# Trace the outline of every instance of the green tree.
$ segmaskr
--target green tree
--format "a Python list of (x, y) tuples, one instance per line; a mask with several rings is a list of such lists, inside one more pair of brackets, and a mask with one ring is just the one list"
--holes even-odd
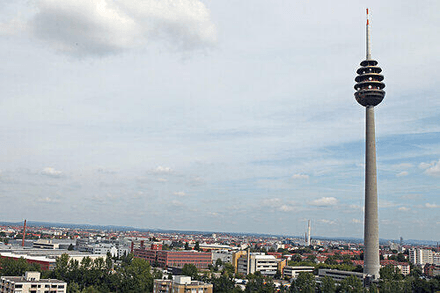
[(198, 276), (198, 272), (197, 267), (193, 264), (185, 264), (182, 269), (182, 271), (183, 275), (190, 276), (194, 279), (196, 279)]
[(186, 242), (185, 243), (184, 249), (187, 250), (191, 250), (190, 246), (189, 248), (189, 244), (190, 243)]
[(73, 251), (74, 249), (74, 247), (72, 243), (71, 243), (68, 248), (69, 251)]
[(225, 274), (231, 277), (234, 276), (235, 269), (234, 268), (232, 264), (230, 263), (224, 263), (223, 266), (223, 274)]
[(321, 279), (321, 283), (319, 288), (321, 293), (334, 293), (336, 292), (336, 288), (335, 281), (331, 278), (332, 277), (326, 276)]
[(235, 287), (235, 283), (232, 277), (230, 277), (226, 275), (222, 275), (218, 278), (214, 277), (210, 280), (213, 285), (213, 292), (218, 293), (240, 292), (241, 292), (241, 288), (240, 291), (234, 291)]
[(296, 280), (293, 280), (291, 286), (291, 292), (295, 292), (313, 293), (315, 292), (316, 284), (315, 278), (313, 274), (304, 272), (300, 272)]
[(41, 271), (41, 268), (36, 264), (30, 264), (23, 258), (16, 259), (6, 258), (2, 258), (4, 259), (0, 259), (0, 265), (1, 269), (0, 272), (2, 276), (19, 276), (23, 275), (27, 271)]
[(342, 292), (349, 293), (362, 293), (363, 291), (363, 286), (362, 281), (358, 278), (352, 275), (348, 277), (341, 281), (340, 291)]
[(381, 279), (390, 280), (401, 280), (403, 279), (403, 275), (400, 274), (400, 270), (392, 265), (388, 265), (380, 269), (380, 275)]
[(406, 262), (406, 258), (404, 254), (402, 253), (398, 253), (396, 259), (398, 262)]
[(275, 287), (271, 278), (267, 278), (263, 277), (259, 271), (258, 271), (253, 274), (249, 274), (248, 277), (248, 282), (246, 285), (245, 292), (254, 293), (273, 293)]
[(70, 258), (68, 254), (65, 253), (60, 256), (56, 258), (55, 265), (54, 274), (56, 279), (64, 280), (68, 281), (67, 274), (68, 274), (69, 264), (69, 258)]
[(200, 244), (198, 240), (195, 244), (194, 250), (195, 249), (196, 251), (200, 251)]
[(133, 258), (130, 264), (124, 266), (119, 270), (119, 274), (121, 279), (120, 292), (151, 292), (153, 289), (153, 279), (150, 270), (151, 269), (150, 264), (146, 260), (139, 258)]
[(72, 282), (67, 285), (67, 293), (79, 293), (81, 292), (80, 287), (77, 283), (73, 282)]

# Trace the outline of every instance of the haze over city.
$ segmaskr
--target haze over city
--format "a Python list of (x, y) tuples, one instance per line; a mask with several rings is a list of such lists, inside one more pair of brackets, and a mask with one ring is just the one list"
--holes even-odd
[[(365, 55), (365, 1), (279, 1), (159, 1), (36, 0), (32, 1), (0, 2), (0, 54), (4, 57), (0, 71), (0, 220), (19, 221), (25, 218), (37, 221), (118, 225), (151, 228), (304, 235), (307, 220), (311, 218), (314, 235), (359, 237), (363, 235), (364, 158), (365, 113), (353, 97), (355, 72)], [(380, 237), (390, 239), (405, 238), (433, 240), (440, 237), (439, 201), (440, 175), (440, 101), (436, 87), (439, 45), (438, 35), (440, 2), (435, 1), (368, 1), (371, 10), (373, 54), (384, 71), (387, 96), (376, 110), (376, 124)]]

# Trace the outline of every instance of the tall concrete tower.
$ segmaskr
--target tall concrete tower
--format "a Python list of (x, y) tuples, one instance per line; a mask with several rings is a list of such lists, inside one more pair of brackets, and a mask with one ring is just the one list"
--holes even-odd
[(378, 279), (380, 266), (379, 257), (379, 235), (377, 185), (376, 158), (375, 135), (374, 108), (383, 100), (385, 93), (383, 89), (386, 85), (382, 82), (384, 78), (381, 74), (382, 69), (376, 65), (379, 63), (371, 58), (371, 31), (368, 10), (367, 8), (366, 37), (366, 59), (360, 63), (360, 67), (357, 71), (358, 76), (355, 78), (356, 84), (354, 87), (356, 91), (354, 95), (358, 103), (366, 108), (366, 134), (365, 197), (364, 245), (364, 273), (372, 275), (374, 279)]
[(308, 220), (308, 224), (307, 239), (307, 246), (310, 246), (311, 244), (311, 220)]

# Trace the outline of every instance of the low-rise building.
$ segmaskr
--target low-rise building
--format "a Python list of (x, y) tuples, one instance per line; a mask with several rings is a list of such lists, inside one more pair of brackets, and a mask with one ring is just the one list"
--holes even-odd
[(337, 281), (341, 281), (350, 276), (354, 276), (358, 278), (363, 281), (366, 278), (367, 274), (357, 272), (328, 269), (319, 269), (318, 274), (320, 278), (327, 276), (332, 278), (333, 280)]
[(219, 259), (224, 263), (232, 263), (232, 257), (233, 253), (232, 251), (224, 250), (212, 250), (212, 262), (214, 263)]
[(53, 241), (49, 239), (40, 239), (33, 243), (33, 248), (46, 249), (59, 249), (59, 244), (57, 243), (53, 243)]
[(142, 258), (150, 262), (150, 264), (155, 264), (163, 268), (172, 267), (182, 268), (186, 264), (193, 264), (199, 269), (205, 269), (212, 264), (212, 256), (211, 252), (184, 251), (169, 251), (159, 250), (145, 249), (139, 248), (141, 249), (134, 249), (134, 257)]
[(40, 279), (40, 272), (26, 272), (24, 276), (4, 276), (0, 277), (0, 293), (35, 293), (39, 292), (52, 293), (67, 293), (67, 284), (66, 282), (54, 279)]
[(304, 272), (309, 273), (313, 273), (314, 269), (314, 267), (310, 266), (286, 266), (285, 268), (284, 266), (283, 275), (285, 277), (294, 278), (298, 277), (299, 273)]
[(158, 279), (154, 280), (153, 289), (153, 293), (189, 293), (187, 292), (196, 293), (213, 293), (213, 286), (214, 285), (198, 281), (192, 280), (191, 281), (191, 277), (187, 276), (173, 276), (173, 280), (162, 280)]

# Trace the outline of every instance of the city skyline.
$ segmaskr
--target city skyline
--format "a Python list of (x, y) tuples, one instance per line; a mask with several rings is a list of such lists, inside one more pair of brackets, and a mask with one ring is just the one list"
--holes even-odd
[[(0, 4), (0, 52), (5, 59), (0, 70), (0, 202), (0, 220), (19, 221), (23, 220), (120, 225), (150, 228), (266, 233), (288, 235), (304, 235), (308, 219), (312, 220), (312, 235), (362, 237), (364, 177), (364, 111), (353, 98), (353, 75), (364, 53), (364, 5), (363, 1), (280, 3), (276, 5), (262, 1), (247, 3), (196, 1), (165, 2), (145, 1), (142, 6), (139, 1), (66, 1), (64, 5), (47, 0)], [(440, 170), (440, 103), (435, 83), (439, 42), (436, 37), (439, 3), (388, 2), (373, 1), (369, 3), (374, 24), (373, 52), (386, 76), (387, 98), (376, 111), (380, 238), (434, 240), (440, 237), (439, 202), (438, 197)]]

